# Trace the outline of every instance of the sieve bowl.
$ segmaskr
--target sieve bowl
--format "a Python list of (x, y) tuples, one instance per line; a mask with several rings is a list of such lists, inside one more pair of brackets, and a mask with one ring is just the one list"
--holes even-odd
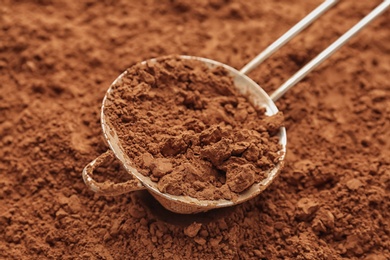
[[(280, 157), (279, 161), (274, 168), (265, 173), (266, 178), (260, 182), (253, 184), (250, 188), (239, 194), (238, 198), (234, 202), (230, 200), (202, 200), (187, 196), (177, 196), (160, 192), (157, 187), (157, 182), (152, 181), (149, 177), (139, 172), (132, 161), (128, 156), (122, 146), (117, 134), (117, 130), (109, 117), (107, 116), (106, 109), (110, 104), (110, 98), (117, 84), (121, 84), (124, 77), (126, 77), (127, 72), (124, 72), (114, 81), (104, 97), (101, 112), (101, 124), (104, 136), (110, 149), (100, 157), (93, 161), (85, 170), (84, 179), (93, 191), (103, 193), (106, 195), (115, 195), (141, 189), (147, 189), (166, 209), (179, 213), (193, 213), (205, 211), (215, 208), (225, 207), (244, 202), (256, 196), (269, 186), (275, 178), (282, 167), (285, 154), (287, 141), (286, 132), (284, 126), (280, 129), (278, 134), (279, 142), (282, 148), (279, 152)], [(191, 59), (199, 61), (211, 68), (218, 67), (224, 67), (234, 81), (234, 85), (240, 94), (244, 95), (252, 105), (259, 107), (264, 107), (268, 116), (276, 114), (279, 111), (274, 103), (264, 90), (259, 87), (253, 80), (231, 67), (219, 62), (204, 58), (189, 56), (175, 56), (175, 58), (184, 59)], [(94, 168), (99, 166), (108, 157), (116, 157), (121, 163), (128, 173), (132, 175), (135, 179), (125, 183), (106, 185), (108, 184), (100, 184), (93, 180), (92, 176)], [(151, 59), (141, 63), (155, 63), (157, 59)]]

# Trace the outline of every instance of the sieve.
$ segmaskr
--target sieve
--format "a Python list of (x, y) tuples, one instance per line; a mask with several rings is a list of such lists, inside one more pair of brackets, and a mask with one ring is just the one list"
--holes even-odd
[[(256, 196), (266, 189), (276, 177), (283, 166), (286, 151), (287, 139), (285, 127), (281, 127), (278, 134), (281, 149), (279, 152), (280, 158), (277, 164), (266, 173), (266, 178), (260, 182), (254, 184), (239, 195), (237, 200), (204, 200), (186, 196), (178, 196), (160, 192), (157, 187), (157, 183), (139, 172), (122, 147), (115, 128), (110, 123), (105, 109), (108, 104), (108, 98), (112, 93), (114, 85), (121, 83), (127, 72), (125, 71), (112, 83), (103, 100), (101, 111), (101, 125), (105, 139), (110, 149), (96, 158), (85, 167), (82, 174), (85, 183), (90, 189), (98, 194), (112, 196), (145, 189), (168, 210), (178, 213), (189, 214), (207, 211), (213, 209), (231, 206), (242, 203)], [(274, 102), (279, 99), (282, 95), (347, 42), (352, 37), (388, 8), (390, 4), (390, 0), (384, 1), (354, 26), (303, 67), (269, 96), (261, 87), (246, 75), (257, 66), (339, 1), (329, 0), (324, 2), (315, 9), (252, 60), (239, 71), (225, 64), (206, 58), (190, 56), (177, 56), (181, 59), (192, 59), (202, 62), (210, 68), (219, 67), (225, 68), (233, 79), (238, 92), (246, 96), (252, 105), (265, 108), (268, 116), (276, 114), (278, 110)], [(98, 182), (93, 177), (94, 170), (107, 160), (115, 158), (119, 160), (128, 174), (132, 176), (131, 180), (120, 183), (107, 182)], [(155, 63), (157, 59), (149, 59), (141, 63)]]

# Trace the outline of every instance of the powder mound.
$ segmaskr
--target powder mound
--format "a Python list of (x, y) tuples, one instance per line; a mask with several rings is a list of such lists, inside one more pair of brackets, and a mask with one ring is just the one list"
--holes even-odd
[(223, 67), (209, 68), (199, 61), (193, 60), (184, 60), (172, 55), (155, 61), (136, 65), (128, 69), (122, 81), (113, 86), (108, 98), (106, 113), (121, 142), (123, 148), (141, 173), (155, 181), (160, 191), (174, 195), (186, 195), (200, 199), (236, 199), (238, 194), (267, 177), (267, 171), (275, 166), (279, 161), (281, 148), (277, 134), (283, 123), (283, 115), (279, 113), (273, 116), (266, 116), (264, 108), (254, 106), (236, 90), (233, 80)]

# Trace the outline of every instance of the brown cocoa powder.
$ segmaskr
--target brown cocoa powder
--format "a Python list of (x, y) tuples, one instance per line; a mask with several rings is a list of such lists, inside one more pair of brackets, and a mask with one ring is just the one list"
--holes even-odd
[[(99, 197), (87, 189), (81, 178), (81, 171), (85, 165), (107, 149), (102, 137), (99, 112), (102, 98), (111, 82), (125, 69), (142, 60), (170, 54), (185, 54), (210, 58), (239, 68), (323, 1), (301, 1), (213, 0), (207, 1), (67, 1), (33, 0), (17, 1), (3, 0), (0, 7), (0, 259), (348, 259), (390, 259), (390, 202), (389, 81), (389, 11), (381, 16), (277, 102), (277, 106), (284, 113), (288, 139), (285, 167), (273, 184), (256, 198), (238, 206), (194, 215), (178, 215), (167, 211), (145, 191), (116, 197)], [(358, 1), (346, 0), (340, 2), (294, 40), (249, 75), (269, 93), (382, 1)], [(98, 169), (97, 178), (101, 181), (109, 179), (123, 181), (130, 178), (114, 160), (105, 168)]]
[(195, 198), (215, 200), (222, 199), (235, 200), (239, 194), (255, 183), (262, 181), (279, 160), (281, 146), (276, 135), (283, 123), (283, 117), (280, 112), (273, 116), (265, 116), (265, 109), (254, 106), (236, 90), (233, 79), (223, 67), (209, 68), (200, 61), (183, 59), (173, 56), (142, 64), (138, 64), (128, 69), (122, 80), (112, 86), (108, 95), (104, 111), (108, 121), (116, 131), (120, 144), (142, 174), (150, 177), (152, 181), (158, 182), (157, 187), (161, 192), (176, 195), (187, 195)]

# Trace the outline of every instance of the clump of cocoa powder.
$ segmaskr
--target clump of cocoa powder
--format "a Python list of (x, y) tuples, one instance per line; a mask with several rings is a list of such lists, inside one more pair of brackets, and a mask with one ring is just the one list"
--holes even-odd
[(165, 57), (153, 63), (138, 64), (128, 69), (123, 81), (114, 85), (108, 99), (106, 113), (111, 123), (116, 130), (122, 146), (140, 172), (158, 183), (159, 191), (175, 195), (187, 195), (201, 199), (233, 199), (252, 185), (266, 178), (267, 171), (279, 162), (281, 148), (277, 134), (283, 123), (283, 117), (281, 113), (270, 117), (265, 115), (265, 109), (254, 106), (235, 89), (233, 80), (222, 67), (209, 68), (199, 61), (182, 59), (178, 57)]

